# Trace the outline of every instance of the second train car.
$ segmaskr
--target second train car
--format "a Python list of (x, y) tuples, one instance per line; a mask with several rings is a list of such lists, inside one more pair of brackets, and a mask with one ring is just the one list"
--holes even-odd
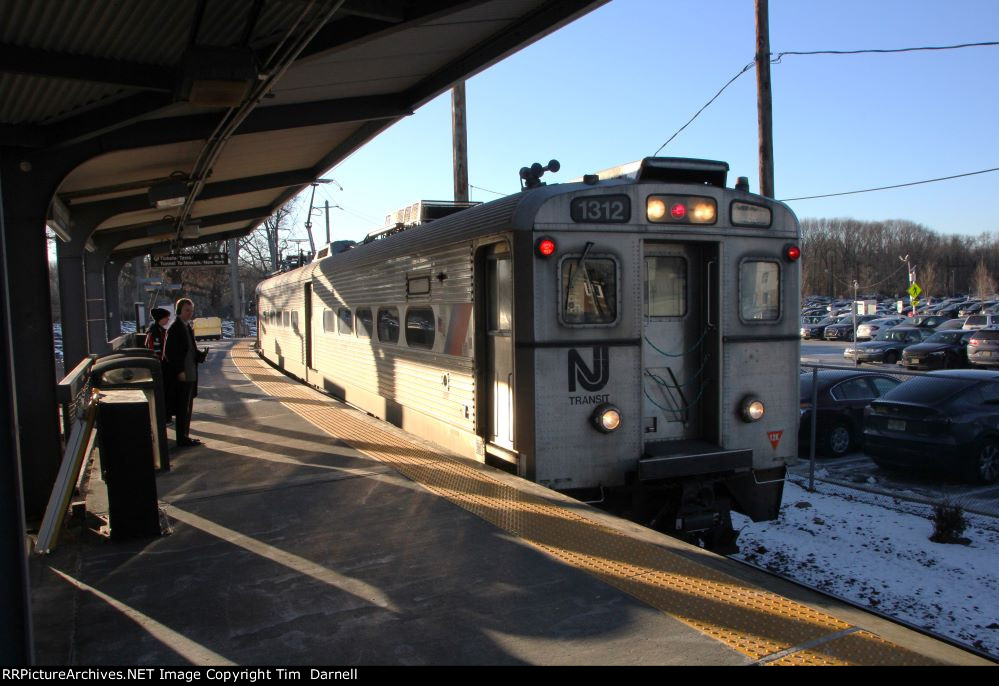
[(726, 188), (728, 164), (709, 160), (648, 158), (573, 182), (535, 187), (320, 259), (262, 282), (258, 288), (258, 352), (280, 369), (374, 415), (470, 458), (503, 462), (525, 478), (584, 499), (614, 503), (637, 521), (703, 541), (719, 550), (732, 546), (731, 508), (760, 521), (778, 516), (787, 460), (797, 454), (799, 331), (799, 223), (786, 205), (749, 192), (744, 181)]

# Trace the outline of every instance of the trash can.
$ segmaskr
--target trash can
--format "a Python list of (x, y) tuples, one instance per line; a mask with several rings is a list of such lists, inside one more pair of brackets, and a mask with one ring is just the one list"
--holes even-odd
[(113, 353), (97, 359), (91, 371), (91, 385), (98, 390), (142, 390), (148, 398), (149, 422), (152, 429), (153, 451), (152, 456), (154, 468), (166, 471), (170, 469), (166, 430), (166, 419), (167, 413), (164, 382), (161, 362), (152, 355), (134, 355), (119, 353)]
[(136, 388), (127, 390), (102, 390), (97, 406), (96, 424), (101, 463), (108, 494), (108, 512), (112, 540), (161, 535), (156, 484), (153, 466), (153, 429), (149, 419), (151, 411), (149, 399), (143, 390)]

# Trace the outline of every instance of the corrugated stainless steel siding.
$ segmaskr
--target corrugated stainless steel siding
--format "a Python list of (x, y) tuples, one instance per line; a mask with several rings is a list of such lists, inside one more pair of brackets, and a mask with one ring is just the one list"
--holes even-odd
[(299, 323), (297, 330), (290, 326), (267, 324), (260, 328), (260, 339), (261, 347), (268, 359), (278, 363), (278, 354), (285, 360), (288, 371), (300, 375), (304, 375), (304, 290), (301, 284), (296, 282), (289, 282), (261, 293), (258, 306), (260, 312), (289, 310), (299, 312)]

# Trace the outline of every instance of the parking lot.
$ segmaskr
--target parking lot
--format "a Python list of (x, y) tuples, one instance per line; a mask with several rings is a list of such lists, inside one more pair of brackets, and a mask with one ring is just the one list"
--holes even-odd
[[(905, 471), (890, 471), (880, 468), (861, 452), (853, 452), (841, 458), (816, 458), (816, 478), (901, 499), (932, 503), (946, 499), (962, 504), (967, 510), (999, 517), (999, 483), (987, 486), (965, 483), (948, 475), (912, 473)], [(843, 351), (853, 343), (829, 341), (801, 341), (801, 361), (807, 370), (808, 364), (839, 365), (850, 368), (856, 367), (844, 359)], [(810, 469), (809, 460), (806, 456), (790, 467), (792, 474), (807, 478)], [(869, 364), (861, 369), (891, 371), (896, 365)], [(803, 452), (807, 455), (807, 445)]]

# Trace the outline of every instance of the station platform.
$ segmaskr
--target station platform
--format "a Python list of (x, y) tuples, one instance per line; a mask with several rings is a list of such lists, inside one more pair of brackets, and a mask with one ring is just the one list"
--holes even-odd
[[(959, 649), (605, 513), (498, 470), (454, 456), (282, 375), (257, 357), (248, 340), (215, 345), (203, 370), (191, 431), (205, 445), (173, 452), (171, 470), (157, 475), (158, 495), (172, 533), (158, 538), (115, 544), (79, 524), (65, 533), (53, 554), (31, 558), (35, 653), (39, 665), (507, 665), (518, 664), (609, 665), (913, 665), (990, 663)], [(101, 485), (94, 470), (87, 509), (100, 515)]]

